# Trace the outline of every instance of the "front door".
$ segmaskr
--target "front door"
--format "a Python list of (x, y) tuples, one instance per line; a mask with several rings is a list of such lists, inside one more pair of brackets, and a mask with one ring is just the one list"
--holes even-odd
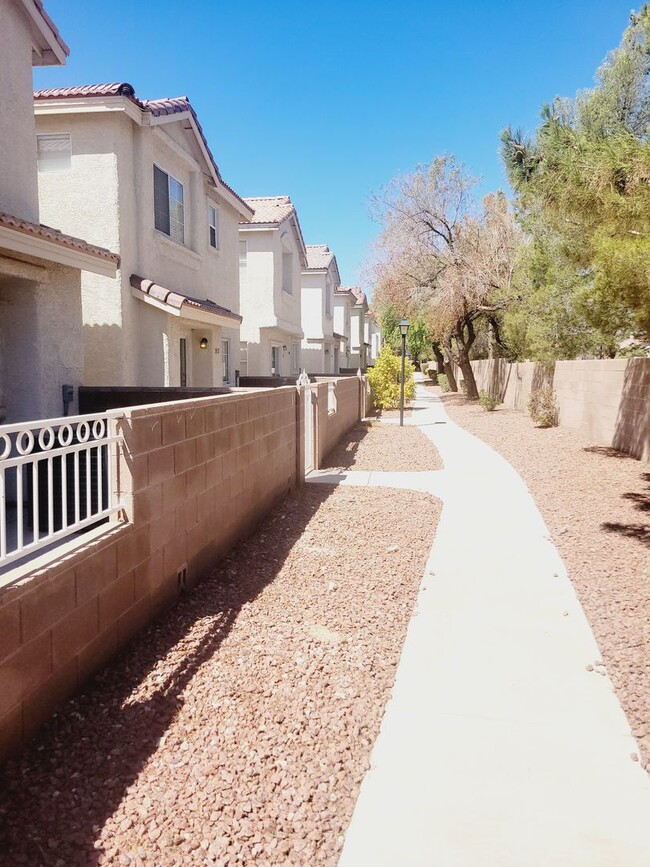
[(278, 345), (272, 345), (271, 350), (271, 376), (280, 376), (281, 374), (280, 366), (281, 352), (281, 347)]

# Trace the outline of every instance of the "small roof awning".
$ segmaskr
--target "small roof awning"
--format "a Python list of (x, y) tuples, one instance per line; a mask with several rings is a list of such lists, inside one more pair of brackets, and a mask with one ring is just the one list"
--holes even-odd
[(344, 335), (340, 334), (336, 332), (333, 332), (333, 338), (336, 339), (343, 341), (348, 341), (348, 338)]
[(220, 325), (226, 327), (233, 327), (242, 323), (242, 317), (226, 308), (207, 299), (200, 299), (170, 290), (148, 279), (132, 274), (130, 280), (131, 287), (135, 297), (171, 315), (188, 320), (210, 325)]

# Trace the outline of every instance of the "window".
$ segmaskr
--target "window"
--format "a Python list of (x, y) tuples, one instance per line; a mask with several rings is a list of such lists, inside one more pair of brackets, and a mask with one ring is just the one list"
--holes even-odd
[(240, 269), (245, 269), (247, 265), (247, 241), (239, 241), (239, 265)]
[(332, 290), (332, 283), (328, 275), (326, 283), (325, 292), (325, 311), (327, 316), (332, 316), (332, 306), (331, 302)]
[(299, 348), (300, 346), (298, 341), (292, 341), (291, 352), (291, 359), (292, 373), (299, 373)]
[(184, 193), (182, 184), (174, 178), (154, 165), (154, 206), (155, 228), (179, 243), (184, 243)]
[(217, 208), (211, 205), (208, 208), (209, 238), (209, 245), (215, 249), (219, 249), (218, 228), (218, 215)]
[(37, 135), (37, 148), (38, 172), (50, 172), (71, 170), (71, 139), (70, 134), (47, 134), (45, 135)]
[(186, 338), (180, 338), (180, 344), (179, 348), (180, 354), (180, 386), (183, 387), (187, 386), (187, 342)]
[(222, 339), (222, 350), (223, 382), (228, 383), (230, 382), (230, 339)]

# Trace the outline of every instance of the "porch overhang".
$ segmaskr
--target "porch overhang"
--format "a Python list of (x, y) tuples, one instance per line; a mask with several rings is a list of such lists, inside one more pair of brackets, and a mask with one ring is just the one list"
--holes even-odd
[(54, 263), (110, 277), (115, 277), (119, 263), (119, 256), (110, 251), (43, 225), (30, 222), (5, 213), (0, 213), (0, 249), (9, 253), (32, 257), (41, 260), (45, 263)]
[(186, 321), (229, 328), (237, 327), (243, 321), (241, 316), (207, 299), (200, 299), (170, 290), (148, 279), (132, 274), (130, 280), (133, 296), (147, 304), (167, 314)]

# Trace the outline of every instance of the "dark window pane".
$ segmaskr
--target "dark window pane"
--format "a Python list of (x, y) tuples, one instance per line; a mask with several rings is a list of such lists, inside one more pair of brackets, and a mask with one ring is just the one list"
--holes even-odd
[(155, 228), (169, 236), (170, 234), (169, 188), (168, 175), (164, 172), (154, 165), (154, 204)]

